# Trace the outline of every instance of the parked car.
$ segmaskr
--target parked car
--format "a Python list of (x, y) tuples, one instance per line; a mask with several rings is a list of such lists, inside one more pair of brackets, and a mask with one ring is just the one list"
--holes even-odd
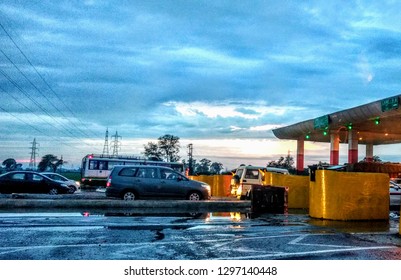
[(132, 200), (140, 198), (158, 197), (167, 198), (179, 198), (191, 200), (198, 200), (209, 199), (211, 195), (211, 189), (209, 185), (203, 182), (191, 180), (170, 168), (159, 166), (154, 166), (135, 165), (131, 166), (115, 166), (110, 173), (106, 186), (106, 197), (117, 197), (126, 200)]
[(389, 184), (390, 200), (390, 205), (401, 205), (401, 186), (394, 181), (392, 180), (391, 179)]
[(70, 189), (69, 193), (71, 194), (78, 190), (80, 187), (80, 183), (76, 181), (69, 179), (64, 176), (57, 173), (49, 172), (44, 172), (40, 173), (50, 178), (51, 179), (67, 184)]
[(264, 172), (278, 173), (283, 174), (289, 174), (287, 169), (272, 167), (265, 167), (253, 166), (249, 165), (247, 166), (241, 166), (237, 168), (235, 173), (232, 178), (230, 183), (231, 195), (236, 197), (240, 199), (244, 199), (249, 197), (249, 193), (252, 185), (262, 185), (264, 180)]
[(29, 171), (13, 171), (0, 175), (0, 193), (38, 193), (59, 194), (63, 194), (68, 193), (70, 189), (67, 184), (63, 183), (53, 180), (48, 177), (37, 172)]

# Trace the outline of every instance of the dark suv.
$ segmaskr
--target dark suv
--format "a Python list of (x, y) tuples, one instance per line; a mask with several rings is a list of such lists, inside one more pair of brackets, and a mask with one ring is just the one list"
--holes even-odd
[(132, 200), (140, 198), (151, 197), (178, 198), (193, 200), (209, 199), (211, 189), (209, 185), (203, 182), (191, 180), (170, 168), (158, 166), (135, 165), (131, 166), (115, 166), (111, 172), (106, 185), (106, 197), (117, 197), (126, 200)]

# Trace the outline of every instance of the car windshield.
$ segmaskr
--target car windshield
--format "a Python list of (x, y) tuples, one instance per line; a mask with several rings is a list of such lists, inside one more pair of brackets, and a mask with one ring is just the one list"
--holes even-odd
[(257, 169), (258, 170), (253, 169), (249, 169), (246, 171), (245, 178), (252, 179), (258, 179), (259, 177), (259, 170)]

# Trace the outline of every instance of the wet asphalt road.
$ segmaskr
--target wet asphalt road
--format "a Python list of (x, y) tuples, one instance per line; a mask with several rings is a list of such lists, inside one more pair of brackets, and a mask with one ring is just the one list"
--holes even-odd
[[(179, 209), (128, 209), (97, 210), (92, 207), (87, 209), (31, 209), (27, 208), (16, 210), (4, 209), (0, 211), (0, 239), (2, 243), (0, 254), (0, 260), (212, 260), (216, 259), (275, 260), (401, 260), (401, 238), (399, 234), (399, 204), (391, 208), (389, 221), (349, 222), (327, 221), (310, 218), (305, 211), (292, 210), (287, 214), (253, 214), (243, 210), (227, 212), (186, 212), (180, 213)], [(104, 193), (100, 192), (85, 193), (77, 192), (73, 198), (85, 199), (105, 199)]]
[(367, 222), (343, 222), (325, 221), (312, 219), (305, 213), (274, 214), (224, 213), (151, 213), (117, 212), (83, 211), (75, 212), (45, 213), (41, 212), (10, 213), (6, 212), (0, 213), (0, 239), (2, 243), (0, 250), (0, 259), (5, 260), (175, 260), (251, 259), (320, 260), (396, 260), (401, 259), (401, 239), (398, 234), (399, 220), (399, 212), (391, 212), (389, 221)]

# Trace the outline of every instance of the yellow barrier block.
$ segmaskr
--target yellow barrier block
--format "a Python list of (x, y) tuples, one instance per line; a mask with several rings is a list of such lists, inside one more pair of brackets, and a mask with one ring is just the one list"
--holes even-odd
[(212, 190), (213, 190), (212, 195), (212, 196), (223, 197), (230, 196), (230, 184), (232, 176), (230, 175), (214, 175), (214, 182)]
[(225, 197), (230, 195), (230, 183), (232, 176), (230, 175), (201, 175), (197, 176), (189, 176), (190, 179), (199, 181), (204, 182), (210, 185), (211, 187), (211, 195), (216, 197), (220, 196), (221, 197)]
[(311, 217), (335, 220), (389, 220), (389, 178), (388, 174), (374, 173), (339, 172), (326, 170), (316, 170), (316, 182), (310, 182), (309, 213)]
[(265, 185), (280, 186), (288, 187), (288, 208), (301, 208), (305, 209), (309, 208), (309, 176), (290, 175), (268, 172), (266, 172), (263, 184)]

